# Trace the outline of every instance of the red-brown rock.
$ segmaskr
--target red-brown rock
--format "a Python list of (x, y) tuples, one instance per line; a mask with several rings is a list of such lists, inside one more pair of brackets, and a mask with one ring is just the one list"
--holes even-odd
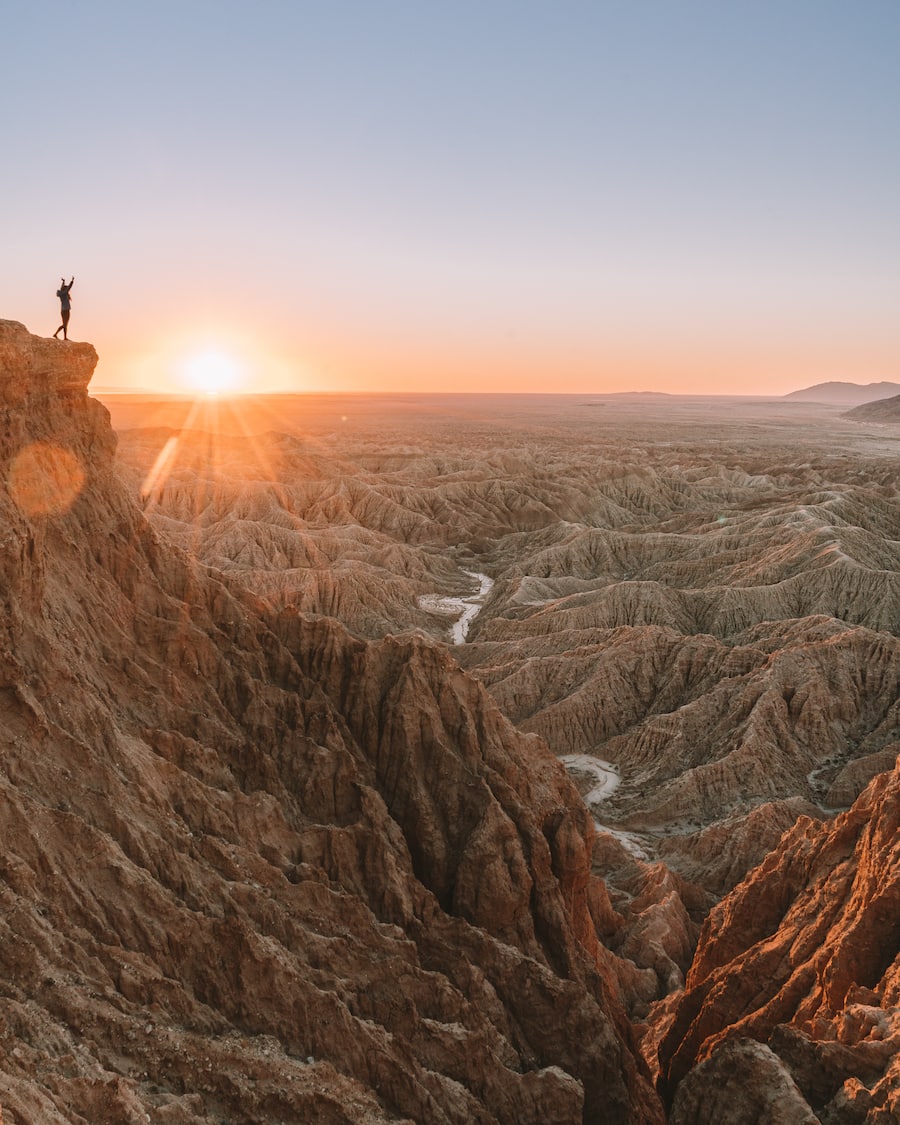
[(707, 917), (683, 995), (659, 1050), (664, 1093), (678, 1102), (687, 1075), (695, 1097), (700, 1079), (696, 1063), (717, 1058), (726, 1045), (748, 1038), (770, 1045), (818, 1116), (827, 1121), (889, 1122), (900, 1117), (900, 954), (900, 767), (876, 777), (849, 811), (828, 824), (801, 818), (778, 848)]

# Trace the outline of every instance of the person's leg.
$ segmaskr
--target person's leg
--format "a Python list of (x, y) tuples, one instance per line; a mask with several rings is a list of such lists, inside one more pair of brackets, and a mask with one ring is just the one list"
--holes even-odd
[(63, 339), (67, 341), (67, 327), (69, 319), (70, 313), (68, 310), (62, 312), (62, 323)]

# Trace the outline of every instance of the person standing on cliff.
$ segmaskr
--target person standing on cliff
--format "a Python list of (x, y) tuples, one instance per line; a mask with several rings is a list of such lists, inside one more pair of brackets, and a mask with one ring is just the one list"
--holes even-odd
[(61, 285), (56, 294), (59, 298), (61, 303), (61, 316), (62, 322), (60, 326), (54, 334), (54, 338), (58, 338), (59, 331), (63, 331), (63, 339), (67, 341), (67, 328), (69, 320), (71, 303), (70, 300), (70, 291), (74, 282), (74, 274), (67, 285), (63, 276), (61, 279)]

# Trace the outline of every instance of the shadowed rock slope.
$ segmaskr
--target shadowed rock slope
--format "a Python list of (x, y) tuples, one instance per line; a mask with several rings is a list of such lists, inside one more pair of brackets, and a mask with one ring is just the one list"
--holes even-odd
[(0, 563), (3, 573), (0, 666), (0, 1101), (9, 1120), (28, 1122), (320, 1122), (658, 1122), (661, 1107), (636, 1058), (623, 1005), (638, 971), (597, 942), (597, 928), (615, 936), (617, 923), (602, 883), (589, 875), (593, 825), (564, 771), (537, 736), (517, 734), (480, 686), (423, 636), (370, 643), (350, 637), (336, 622), (284, 609), (277, 617), (234, 582), (159, 540), (117, 479), (107, 412), (85, 393), (97, 356), (90, 346), (37, 339), (13, 322), (0, 322)]
[[(676, 1006), (659, 1052), (664, 1091), (673, 1102), (671, 1121), (685, 1125), (753, 1125), (758, 1121), (822, 1122), (828, 1125), (885, 1125), (900, 1120), (900, 765), (876, 778), (849, 811), (827, 825), (801, 818), (762, 865), (714, 909), (705, 923), (683, 997)], [(781, 1116), (772, 1116), (777, 1091)]]

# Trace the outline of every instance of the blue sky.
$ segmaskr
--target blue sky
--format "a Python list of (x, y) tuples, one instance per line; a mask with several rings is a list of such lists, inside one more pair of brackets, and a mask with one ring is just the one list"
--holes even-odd
[(900, 3), (892, 2), (528, 2), (302, 2), (31, 0), (4, 13), (5, 62), (0, 76), (6, 131), (0, 314), (47, 336), (57, 327), (57, 278), (74, 273), (72, 336), (93, 341), (102, 355), (98, 383), (171, 385), (183, 354), (212, 346), (238, 356), (254, 386), (306, 389), (594, 391), (632, 389), (780, 393), (824, 379), (900, 379), (900, 145)]

